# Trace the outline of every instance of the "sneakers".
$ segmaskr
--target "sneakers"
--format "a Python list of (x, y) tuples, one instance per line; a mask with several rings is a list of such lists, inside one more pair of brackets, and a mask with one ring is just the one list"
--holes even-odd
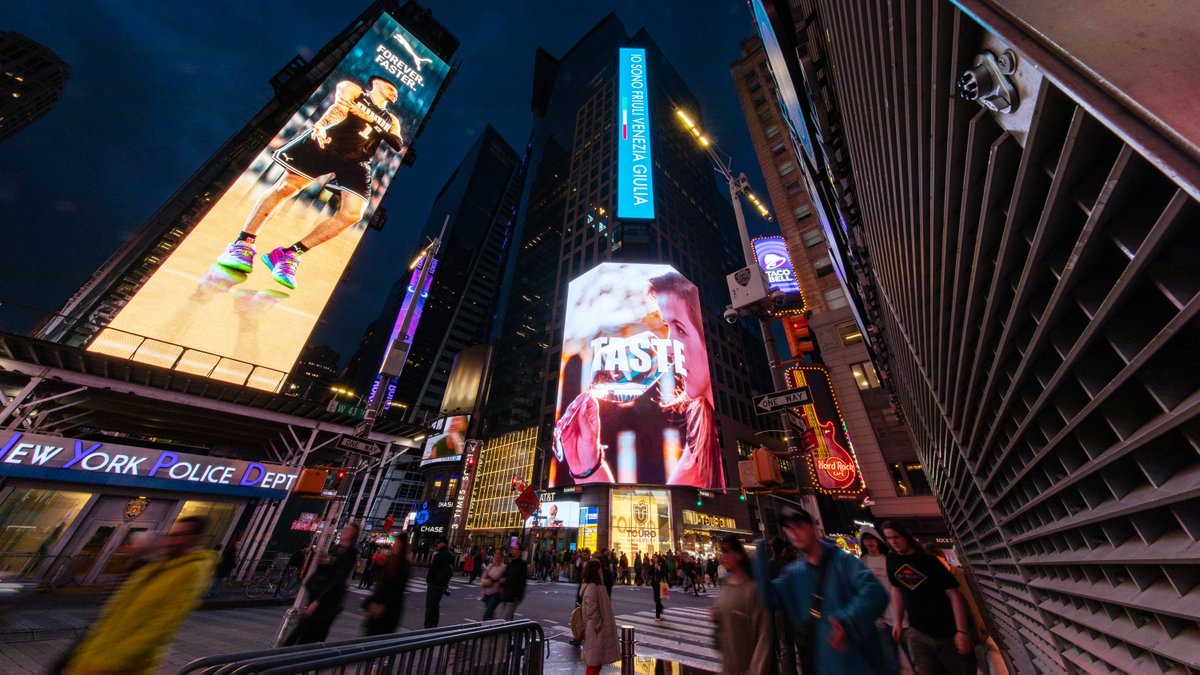
[(271, 271), (271, 275), (274, 280), (285, 287), (292, 290), (296, 289), (295, 277), (299, 261), (298, 257), (292, 249), (277, 248), (261, 257)]
[(229, 244), (224, 253), (217, 258), (217, 264), (229, 269), (247, 273), (252, 272), (253, 262), (256, 252), (253, 246), (244, 241), (240, 240)]

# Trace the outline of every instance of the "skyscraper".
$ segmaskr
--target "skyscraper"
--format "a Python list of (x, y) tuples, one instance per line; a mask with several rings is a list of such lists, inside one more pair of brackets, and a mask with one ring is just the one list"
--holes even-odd
[(71, 75), (71, 69), (58, 55), (48, 48), (22, 35), (11, 32), (0, 31), (0, 142), (49, 112), (57, 102)]
[[(945, 527), (909, 432), (896, 413), (895, 408), (874, 367), (869, 350), (835, 269), (828, 242), (803, 182), (801, 162), (780, 109), (762, 41), (757, 37), (742, 41), (740, 58), (731, 65), (732, 76), (777, 219), (806, 302), (807, 318), (800, 324), (812, 332), (821, 363), (827, 368), (872, 502), (871, 514), (879, 519), (904, 520), (913, 532), (944, 536)], [(785, 332), (798, 319), (784, 317)], [(838, 502), (823, 502), (830, 507)]]
[[(568, 284), (584, 274), (601, 274), (602, 263), (667, 264), (698, 288), (697, 327), (706, 339), (720, 460), (714, 481), (733, 489), (699, 490), (695, 487), (622, 487), (634, 473), (632, 461), (661, 464), (673, 441), (658, 439), (664, 450), (631, 431), (608, 450), (615, 483), (585, 483), (569, 507), (556, 495), (558, 509), (580, 509), (580, 533), (559, 538), (559, 544), (646, 551), (680, 547), (711, 551), (711, 534), (719, 530), (752, 533), (747, 511), (738, 499), (737, 458), (758, 444), (751, 395), (770, 390), (765, 361), (750, 328), (723, 323), (721, 314), (729, 301), (725, 276), (741, 266), (740, 248), (731, 208), (718, 189), (709, 161), (674, 117), (677, 106), (698, 111), (697, 101), (645, 29), (630, 37), (618, 17), (610, 14), (560, 58), (540, 49), (536, 57), (532, 106), (536, 117), (528, 152), (528, 178), (520, 215), (520, 229), (509, 275), (507, 301), (496, 342), (496, 356), (487, 411), (486, 438), (532, 426), (538, 427), (540, 476), (560, 487), (569, 484), (566, 465), (552, 461), (556, 420), (578, 390), (578, 381), (560, 383), (560, 368), (578, 363), (563, 356), (569, 306)], [(621, 190), (634, 184), (618, 149), (618, 140), (628, 138), (631, 109), (634, 136), (646, 129), (652, 165), (652, 214), (619, 214)], [(621, 94), (625, 76), (645, 87), (645, 108), (629, 108), (629, 97)], [(634, 522), (651, 535), (637, 542), (631, 533)], [(646, 289), (635, 287), (633, 301)], [(635, 70), (624, 68), (634, 58)]]
[(898, 399), (992, 635), (1015, 673), (1193, 672), (1200, 668), (1196, 643), (1200, 609), (1196, 554), (1200, 539), (1197, 417), (1200, 372), (1192, 365), (1200, 340), (1196, 322), (1200, 163), (1191, 104), (1196, 87), (1194, 25), (1200, 20), (1196, 6), (1111, 5), (1080, 20), (1079, 5), (1011, 2), (849, 3), (823, 0), (753, 1), (779, 95), (824, 231), (838, 250), (848, 291), (863, 316), (880, 375)]
[(324, 400), (329, 398), (331, 388), (339, 373), (340, 354), (329, 345), (310, 345), (305, 348), (289, 376), (283, 393), (313, 400)]
[[(439, 235), (445, 222), (445, 235), (424, 301), (408, 355), (393, 401), (415, 419), (437, 414), (454, 357), (465, 347), (486, 343), (496, 309), (511, 230), (521, 186), (520, 157), (490, 124), (482, 133), (438, 193), (428, 215), (421, 242)], [(405, 298), (417, 275), (404, 268), (392, 289), (378, 318), (370, 325), (346, 379), (355, 392), (369, 391)]]

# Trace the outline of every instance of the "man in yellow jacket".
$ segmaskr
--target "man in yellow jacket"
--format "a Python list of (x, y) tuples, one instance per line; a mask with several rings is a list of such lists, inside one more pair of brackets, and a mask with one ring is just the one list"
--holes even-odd
[(204, 517), (194, 516), (181, 519), (172, 526), (163, 545), (164, 559), (146, 565), (134, 572), (108, 602), (86, 636), (72, 652), (63, 672), (71, 675), (126, 674), (155, 673), (178, 629), (186, 618), (200, 603), (213, 578), (217, 554), (210, 550), (197, 550), (206, 526)]

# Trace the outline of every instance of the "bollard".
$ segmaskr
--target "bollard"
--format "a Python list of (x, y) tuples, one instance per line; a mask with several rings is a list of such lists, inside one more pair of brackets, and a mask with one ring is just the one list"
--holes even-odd
[(621, 671), (622, 675), (634, 675), (635, 637), (634, 626), (630, 625), (621, 625), (620, 630), (621, 658)]

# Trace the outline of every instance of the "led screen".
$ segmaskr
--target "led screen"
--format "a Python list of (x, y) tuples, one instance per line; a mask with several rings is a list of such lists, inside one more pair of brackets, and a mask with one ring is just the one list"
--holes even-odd
[(621, 48), (619, 58), (618, 76), (619, 82), (619, 105), (617, 125), (618, 141), (618, 217), (633, 219), (654, 219), (653, 177), (650, 134), (649, 93), (646, 76), (646, 50), (639, 48)]
[(783, 236), (766, 236), (756, 238), (751, 242), (755, 257), (764, 274), (769, 287), (787, 294), (800, 294), (801, 290)]
[(230, 187), (216, 197), (210, 210), (173, 251), (154, 251), (167, 258), (89, 346), (90, 350), (266, 389), (276, 390), (294, 363), (344, 271), (405, 153), (448, 75), (449, 66), (385, 12), (378, 19)]
[(558, 502), (543, 502), (538, 512), (526, 520), (525, 527), (556, 528), (579, 528), (580, 505), (578, 501), (568, 501)]
[(431, 464), (458, 461), (462, 459), (466, 448), (466, 436), (469, 426), (469, 416), (463, 415), (444, 418), (435, 423), (433, 427), (439, 431), (426, 440), (422, 457), (420, 463), (421, 467)]
[(663, 484), (723, 489), (724, 481), (714, 415), (713, 395), (697, 287), (668, 265), (603, 263), (569, 284), (560, 371), (558, 407), (549, 477), (550, 486), (590, 483)]

